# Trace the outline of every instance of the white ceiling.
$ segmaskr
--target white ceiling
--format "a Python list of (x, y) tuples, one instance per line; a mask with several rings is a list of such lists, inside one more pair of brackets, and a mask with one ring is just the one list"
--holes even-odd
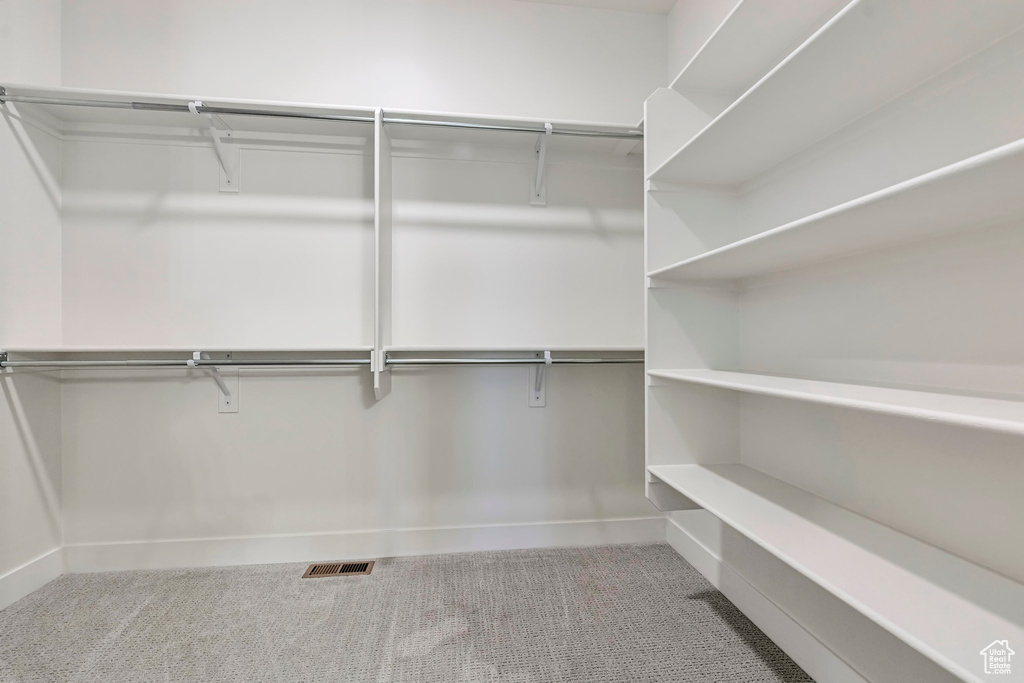
[(670, 11), (676, 0), (521, 0), (521, 1), (584, 7), (652, 14), (666, 14)]

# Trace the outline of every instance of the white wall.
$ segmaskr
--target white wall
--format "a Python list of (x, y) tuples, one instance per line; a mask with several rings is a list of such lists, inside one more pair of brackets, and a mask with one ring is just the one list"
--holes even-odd
[(639, 156), (632, 159), (597, 153), (570, 164), (552, 148), (547, 166), (547, 207), (534, 207), (525, 199), (534, 173), (532, 137), (504, 154), (520, 152), (525, 164), (399, 156), (394, 163), (395, 198), (393, 326), (392, 341), (395, 345), (500, 347), (571, 346), (641, 347), (643, 343), (642, 272), (643, 182)]
[[(396, 370), (391, 395), (375, 403), (366, 370), (306, 375), (243, 370), (240, 385), (240, 413), (229, 415), (216, 413), (217, 389), (211, 382), (160, 375), (165, 379), (75, 377), (64, 382), (66, 534), (68, 545), (247, 536), (345, 534), (369, 530), (426, 529), (637, 517), (651, 514), (635, 474), (642, 440), (642, 406), (628, 386), (640, 383), (640, 372), (633, 367), (557, 368), (548, 379), (548, 408), (530, 409), (526, 400), (528, 371), (523, 368)], [(341, 539), (338, 550), (353, 552)], [(142, 545), (139, 560), (152, 550)]]
[[(659, 518), (643, 496), (642, 369), (631, 367), (558, 368), (550, 373), (546, 408), (528, 408), (525, 368), (397, 370), (391, 395), (375, 403), (366, 371), (336, 375), (241, 373), (239, 414), (218, 414), (211, 381), (164, 375), (65, 374), (63, 431), (66, 535), (72, 569), (240, 562), (534, 544), (643, 540), (664, 537)], [(64, 4), (64, 85), (613, 121), (632, 124), (640, 118), (642, 101), (664, 74), (664, 17), (515, 2), (304, 2), (276, 12), (272, 3), (176, 2), (155, 4), (90, 0)], [(68, 199), (64, 214), (65, 341), (80, 344), (267, 346), (366, 344), (365, 314), (366, 234), (357, 209), (368, 187), (355, 182), (359, 160), (286, 152), (243, 152), (241, 195), (217, 195), (214, 158), (208, 148), (156, 143), (122, 145), (77, 141), (64, 143)], [(396, 165), (396, 344), (642, 345), (642, 172), (638, 159), (619, 157), (604, 167), (587, 154), (552, 152), (547, 208), (528, 205), (533, 139), (504, 152), (451, 145), (404, 153)], [(436, 289), (475, 253), (502, 263), (466, 279), (456, 293)], [(288, 279), (285, 296), (267, 303), (266, 285), (300, 273), (324, 285), (313, 292)], [(577, 321), (546, 317), (527, 303), (584, 304)], [(288, 210), (313, 201), (336, 223), (289, 219)], [(448, 312), (460, 333), (445, 335), (432, 311)], [(282, 270), (260, 270), (258, 265), (287, 247)], [(217, 218), (196, 225), (195, 207), (213, 207)], [(298, 545), (279, 552), (270, 539), (298, 539)], [(244, 549), (226, 554), (225, 538), (240, 538)], [(387, 542), (397, 528), (419, 541)], [(272, 215), (253, 225), (253, 212), (270, 207)], [(301, 183), (319, 164), (326, 175)], [(456, 237), (464, 251), (439, 248)], [(420, 289), (411, 274), (415, 265), (424, 278)], [(479, 185), (497, 183), (484, 198)]]
[[(0, 206), (4, 207), (0, 231), (0, 329), (0, 349), (16, 345), (50, 345), (60, 343), (60, 144), (55, 137), (21, 120), (13, 108), (4, 108), (0, 131)], [(16, 377), (8, 374), (0, 376), (0, 387), (4, 395), (0, 411), (0, 608), (53, 577), (60, 570), (55, 555), (41, 563), (41, 571), (17, 570), (61, 546), (61, 493), (60, 397), (59, 385), (52, 376), (24, 374)], [(56, 85), (60, 83), (60, 3), (55, 0), (1, 0), (0, 5), (0, 74), (6, 79)]]
[(348, 348), (372, 345), (373, 293), (372, 157), (361, 147), (317, 150), (244, 145), (239, 154), (241, 193), (219, 193), (219, 165), (206, 139), (194, 144), (122, 144), (86, 139), (64, 142), (63, 267), (63, 337), (66, 345), (177, 348)]
[(304, 0), (293, 4), (267, 0), (178, 0), (154, 3), (125, 0), (84, 0), (64, 3), (64, 84), (71, 86), (436, 110), (636, 123), (642, 116), (642, 101), (662, 82), (665, 66), (665, 25), (663, 16), (502, 0)]
[(678, 0), (668, 15), (667, 30), (667, 66), (666, 79), (663, 84), (670, 84), (738, 3), (740, 0)]

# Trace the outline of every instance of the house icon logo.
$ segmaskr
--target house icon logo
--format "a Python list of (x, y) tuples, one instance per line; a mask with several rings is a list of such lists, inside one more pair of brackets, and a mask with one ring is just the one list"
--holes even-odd
[(1007, 675), (1011, 673), (1011, 659), (1015, 652), (1009, 647), (1008, 640), (995, 640), (979, 652), (983, 656), (985, 674), (1002, 674)]

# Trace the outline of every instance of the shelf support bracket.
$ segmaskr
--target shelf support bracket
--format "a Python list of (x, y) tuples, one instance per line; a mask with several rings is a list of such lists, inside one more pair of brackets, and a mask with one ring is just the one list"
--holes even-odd
[(529, 399), (529, 407), (546, 407), (546, 368), (552, 364), (551, 351), (544, 351), (543, 359), (545, 363), (536, 365), (531, 372), (531, 383)]
[(548, 122), (544, 124), (545, 132), (539, 136), (535, 149), (535, 156), (537, 164), (536, 172), (531, 195), (531, 205), (546, 206), (545, 163), (548, 143), (552, 135), (553, 127), (551, 123)]
[[(222, 132), (216, 127), (213, 115), (205, 114), (208, 118), (208, 127), (214, 149), (221, 166), (221, 174), (220, 191), (234, 193), (239, 192), (238, 181), (238, 156), (237, 149), (229, 150), (223, 145), (222, 136), (231, 138), (231, 131)], [(202, 115), (199, 109), (203, 107), (203, 101), (197, 100), (188, 103), (188, 108), (193, 114)]]
[(201, 369), (210, 373), (225, 398), (230, 399), (231, 393), (217, 366), (201, 366), (199, 362), (205, 360), (211, 360), (208, 353), (197, 351), (193, 353), (193, 358), (187, 361), (187, 365), (191, 368)]

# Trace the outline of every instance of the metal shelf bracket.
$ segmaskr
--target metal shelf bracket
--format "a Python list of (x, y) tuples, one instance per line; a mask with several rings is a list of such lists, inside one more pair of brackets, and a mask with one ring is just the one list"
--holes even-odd
[(211, 366), (203, 365), (201, 368), (198, 361), (206, 360), (210, 360), (209, 353), (195, 351), (191, 360), (186, 361), (188, 367), (199, 369), (209, 372), (221, 391), (223, 396), (229, 400), (231, 397), (231, 392), (220, 372), (218, 366)]
[[(546, 407), (546, 368), (552, 364), (553, 360), (551, 356), (551, 351), (544, 351), (543, 356), (544, 364), (538, 364), (531, 370), (531, 383), (529, 399), (529, 407)], [(536, 357), (541, 358), (540, 353)]]
[(221, 166), (220, 191), (224, 193), (239, 193), (238, 171), (239, 167), (239, 158), (238, 149), (234, 147), (229, 150), (223, 143), (222, 136), (231, 139), (231, 131), (222, 131), (217, 128), (214, 119), (214, 115), (203, 113), (199, 111), (204, 105), (201, 100), (188, 102), (188, 110), (194, 114), (207, 117), (209, 131), (214, 149)]

